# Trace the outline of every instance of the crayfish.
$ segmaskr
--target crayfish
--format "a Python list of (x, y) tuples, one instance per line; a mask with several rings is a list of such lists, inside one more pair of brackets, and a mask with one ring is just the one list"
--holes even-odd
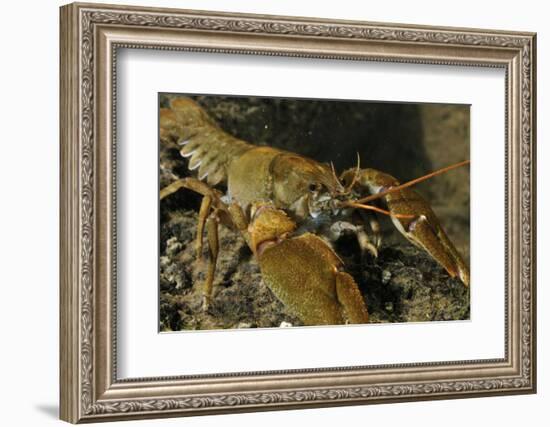
[(160, 138), (163, 143), (177, 145), (182, 156), (188, 159), (188, 167), (196, 176), (176, 180), (159, 191), (161, 200), (183, 188), (202, 195), (195, 245), (198, 258), (202, 254), (205, 235), (209, 254), (207, 272), (202, 288), (203, 308), (207, 310), (213, 297), (213, 285), (219, 251), (218, 228), (221, 224), (239, 232), (243, 237), (259, 265), (263, 280), (278, 299), (307, 325), (368, 323), (367, 305), (353, 277), (345, 271), (345, 265), (332, 246), (343, 234), (354, 234), (361, 251), (376, 257), (381, 244), (381, 235), (375, 212), (389, 216), (399, 232), (413, 244), (425, 251), (453, 277), (458, 277), (465, 286), (469, 286), (469, 268), (443, 229), (429, 204), (412, 188), (416, 183), (452, 169), (466, 165), (468, 160), (402, 184), (391, 175), (372, 169), (361, 169), (359, 155), (356, 166), (338, 175), (333, 166), (290, 152), (267, 146), (257, 146), (239, 139), (222, 130), (198, 104), (189, 98), (181, 97), (172, 100), (169, 107), (160, 110)]

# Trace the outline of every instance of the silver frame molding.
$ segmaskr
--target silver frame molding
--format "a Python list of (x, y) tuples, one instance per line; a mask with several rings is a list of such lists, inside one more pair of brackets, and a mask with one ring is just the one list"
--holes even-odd
[[(528, 393), (536, 392), (536, 295), (535, 70), (536, 34), (527, 33), (329, 20), (90, 4), (73, 4), (61, 7), (61, 30), (60, 133), (61, 137), (60, 298), (60, 347), (61, 419), (74, 423), (98, 421), (361, 404)], [(363, 61), (383, 61), (505, 68), (506, 75), (506, 139), (504, 146), (506, 158), (506, 212), (505, 355), (504, 359), (263, 372), (166, 378), (116, 379), (116, 185), (115, 131), (116, 127), (116, 56), (118, 48), (153, 49), (306, 57)]]

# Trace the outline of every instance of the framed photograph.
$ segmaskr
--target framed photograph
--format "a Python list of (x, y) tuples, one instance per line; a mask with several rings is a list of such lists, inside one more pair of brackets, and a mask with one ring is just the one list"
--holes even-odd
[(535, 33), (449, 28), (72, 3), (61, 8), (61, 322), (61, 419), (74, 423), (85, 422), (528, 393), (536, 392), (536, 332)]

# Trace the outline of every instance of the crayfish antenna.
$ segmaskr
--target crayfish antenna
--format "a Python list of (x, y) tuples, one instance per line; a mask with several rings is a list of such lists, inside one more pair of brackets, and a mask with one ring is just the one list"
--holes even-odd
[(342, 206), (374, 211), (392, 217), (406, 219), (411, 219), (416, 217), (412, 214), (405, 214), (393, 213), (389, 211), (375, 206), (350, 201), (348, 202), (342, 202)]
[(331, 161), (330, 163), (331, 173), (334, 180), (338, 185), (338, 190), (335, 191), (338, 193), (339, 193), (343, 191), (343, 188), (338, 177), (337, 176), (333, 162)]
[(349, 185), (344, 189), (343, 194), (347, 194), (351, 193), (352, 190), (356, 183), (359, 178), (360, 170), (360, 156), (358, 152), (356, 152), (357, 158), (357, 164), (356, 166), (354, 175)]
[(427, 174), (420, 177), (380, 192), (360, 199), (355, 200), (354, 203), (363, 204), (383, 197), (391, 193), (407, 188), (434, 177), (460, 167), (470, 164), (470, 160), (466, 160), (461, 162), (454, 164), (448, 166)]

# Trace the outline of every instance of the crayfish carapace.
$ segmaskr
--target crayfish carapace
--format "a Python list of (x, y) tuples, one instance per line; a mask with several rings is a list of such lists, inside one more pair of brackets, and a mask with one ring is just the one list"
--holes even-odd
[[(344, 271), (344, 264), (331, 245), (346, 233), (355, 235), (361, 251), (377, 256), (381, 243), (381, 235), (374, 211), (389, 216), (397, 229), (412, 243), (424, 250), (444, 268), (451, 277), (459, 277), (465, 286), (469, 286), (469, 268), (445, 233), (429, 204), (411, 187), (419, 181), (469, 163), (463, 162), (402, 185), (391, 175), (372, 169), (361, 169), (359, 157), (356, 166), (338, 175), (334, 167), (294, 153), (266, 146), (257, 146), (233, 137), (221, 129), (198, 104), (188, 98), (180, 97), (171, 101), (170, 108), (160, 109), (160, 142), (177, 146), (182, 156), (189, 159), (188, 169), (198, 172), (196, 176), (176, 180), (159, 192), (161, 200), (183, 187), (202, 195), (196, 238), (197, 257), (201, 255), (205, 233), (209, 253), (208, 268), (202, 291), (204, 309), (208, 308), (212, 297), (214, 276), (219, 252), (218, 229), (220, 223), (241, 233), (259, 264), (263, 280), (281, 302), (307, 325), (365, 323), (369, 320), (366, 304), (353, 277)], [(220, 192), (217, 184), (225, 184), (226, 192)]]

